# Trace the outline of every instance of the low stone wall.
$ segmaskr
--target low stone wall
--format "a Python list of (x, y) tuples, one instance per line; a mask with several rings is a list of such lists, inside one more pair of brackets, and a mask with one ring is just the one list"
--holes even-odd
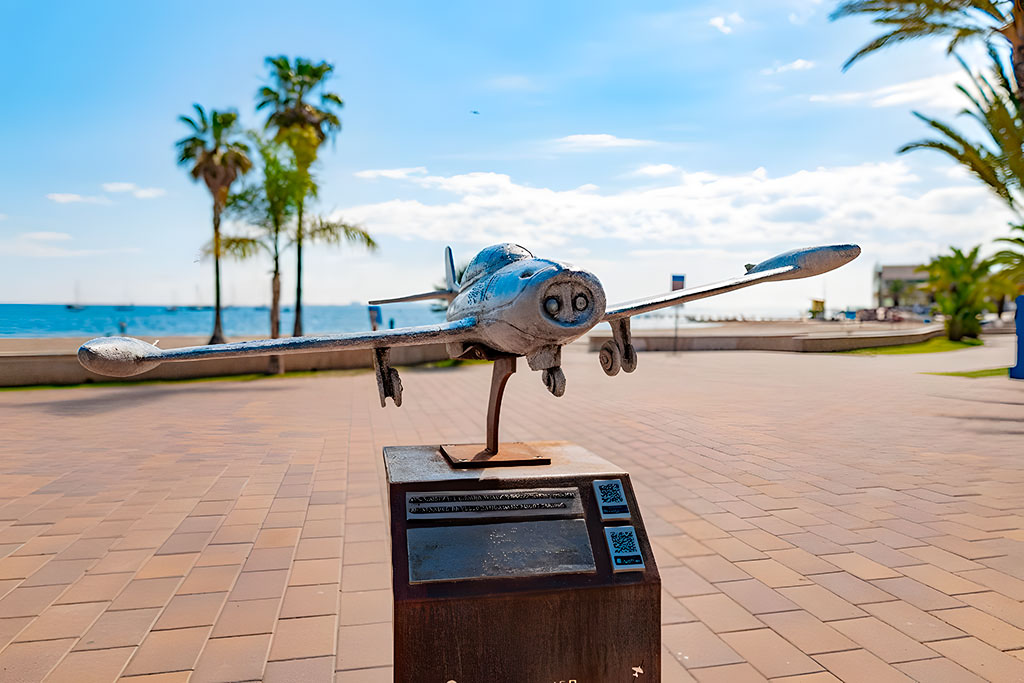
[[(729, 335), (725, 334), (707, 335), (686, 334), (674, 339), (672, 334), (635, 332), (632, 338), (634, 347), (639, 351), (716, 351), (729, 350), (803, 352), (829, 352), (918, 343), (944, 335), (942, 325), (930, 325), (921, 328), (870, 333), (834, 335), (820, 334), (761, 334)], [(600, 332), (590, 334), (588, 345), (589, 351), (598, 351), (603, 343), (613, 338), (610, 333)]]
[[(75, 353), (13, 353), (0, 355), (0, 386), (67, 385), (95, 382), (164, 380), (266, 373), (269, 361), (268, 357), (250, 357), (171, 363), (165, 363), (148, 372), (128, 378), (113, 378), (95, 374), (81, 366)], [(285, 371), (299, 371), (368, 368), (373, 368), (372, 350), (344, 350), (333, 352), (293, 354), (283, 356)], [(392, 365), (411, 365), (448, 359), (445, 344), (391, 348), (391, 361)]]

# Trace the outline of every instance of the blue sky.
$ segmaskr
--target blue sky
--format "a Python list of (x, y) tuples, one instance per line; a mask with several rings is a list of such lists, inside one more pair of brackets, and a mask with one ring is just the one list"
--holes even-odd
[[(577, 2), (471, 3), (303, 3), (301, 13), (274, 3), (214, 3), (195, 10), (176, 3), (33, 3), (7, 0), (0, 8), (0, 52), (7, 103), (0, 111), (3, 140), (0, 178), (0, 302), (45, 302), (116, 302), (189, 304), (210, 299), (212, 266), (197, 255), (210, 233), (210, 195), (175, 165), (173, 142), (186, 131), (175, 119), (195, 102), (214, 108), (237, 107), (246, 126), (261, 126), (252, 97), (265, 78), (264, 56), (282, 54), (328, 60), (337, 66), (330, 86), (345, 99), (342, 133), (321, 154), (319, 212), (361, 222), (382, 244), (378, 255), (327, 247), (309, 251), (305, 289), (309, 303), (345, 303), (421, 290), (440, 277), (443, 244), (452, 243), (461, 262), (494, 241), (518, 241), (540, 255), (569, 260), (598, 274), (613, 301), (666, 290), (671, 272), (682, 272), (692, 284), (734, 276), (748, 263), (787, 249), (817, 243), (857, 241), (866, 249), (859, 262), (822, 279), (771, 285), (725, 296), (703, 305), (707, 310), (795, 314), (824, 293), (831, 307), (870, 305), (870, 272), (874, 263), (920, 262), (950, 244), (974, 244), (1005, 232), (1006, 216), (984, 191), (936, 154), (894, 155), (896, 147), (925, 133), (911, 109), (952, 118), (959, 104), (951, 85), (959, 69), (936, 42), (902, 46), (868, 58), (844, 74), (839, 67), (875, 31), (862, 20), (828, 21), (831, 0), (652, 3)], [(264, 304), (269, 298), (267, 263), (226, 264), (224, 294), (232, 304)], [(284, 291), (292, 289), (290, 262)]]

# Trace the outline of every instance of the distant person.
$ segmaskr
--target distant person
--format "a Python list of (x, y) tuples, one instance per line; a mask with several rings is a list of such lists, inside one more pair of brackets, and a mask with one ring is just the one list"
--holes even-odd
[(126, 334), (127, 330), (127, 326), (126, 322), (122, 320), (118, 324), (120, 333), (123, 337)]
[(394, 329), (395, 327), (395, 319), (393, 318), (389, 318), (389, 329)]

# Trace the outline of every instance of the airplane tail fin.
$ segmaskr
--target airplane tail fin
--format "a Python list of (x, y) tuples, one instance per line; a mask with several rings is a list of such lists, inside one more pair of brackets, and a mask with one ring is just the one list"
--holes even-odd
[(369, 304), (374, 305), (429, 300), (442, 300), (451, 301), (458, 294), (459, 286), (456, 277), (452, 251), (450, 247), (445, 248), (445, 289), (437, 289), (429, 292), (388, 299), (371, 300)]

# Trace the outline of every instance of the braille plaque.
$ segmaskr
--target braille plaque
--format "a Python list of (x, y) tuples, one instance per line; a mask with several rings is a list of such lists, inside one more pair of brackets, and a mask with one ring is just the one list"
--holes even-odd
[(516, 518), (546, 516), (571, 517), (583, 515), (578, 490), (574, 488), (538, 488), (532, 489), (406, 492), (406, 515), (408, 520), (426, 521), (430, 520), (472, 518)]
[(629, 519), (631, 516), (628, 504), (621, 481), (616, 479), (608, 480), (593, 480), (593, 486), (600, 514), (602, 520), (608, 520)]
[(634, 527), (630, 526), (613, 526), (604, 529), (614, 572), (635, 571), (641, 571), (645, 569), (644, 561)]

